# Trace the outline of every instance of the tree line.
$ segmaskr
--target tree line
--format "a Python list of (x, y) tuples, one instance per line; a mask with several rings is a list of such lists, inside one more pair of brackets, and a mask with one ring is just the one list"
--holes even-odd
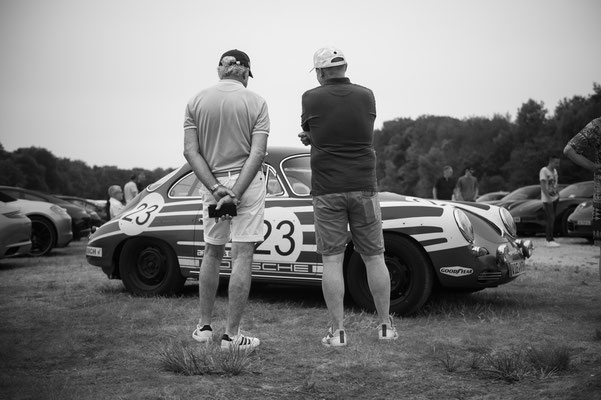
[(79, 160), (74, 161), (67, 158), (58, 158), (48, 150), (38, 147), (20, 148), (12, 152), (6, 152), (0, 142), (0, 185), (16, 186), (52, 194), (59, 194), (76, 196), (93, 199), (108, 199), (107, 187), (117, 184), (123, 187), (133, 174), (144, 175), (144, 180), (139, 183), (144, 186), (157, 180), (172, 170), (159, 168), (152, 170), (137, 168), (132, 170), (122, 169), (115, 166), (95, 166), (91, 167), (84, 162)]
[(377, 154), (377, 170), (379, 189), (426, 198), (432, 197), (432, 188), (437, 178), (441, 176), (443, 165), (453, 166), (455, 179), (463, 174), (467, 166), (475, 168), (481, 194), (492, 191), (507, 190), (530, 184), (539, 184), (539, 170), (547, 164), (550, 154), (561, 157), (559, 172), (559, 183), (571, 183), (592, 179), (592, 174), (571, 162), (562, 153), (566, 143), (590, 121), (601, 116), (601, 85), (593, 83), (593, 94), (562, 99), (550, 116), (543, 103), (530, 99), (519, 108), (514, 122), (509, 115), (495, 115), (491, 118), (473, 117), (461, 120), (442, 116), (422, 116), (416, 119), (402, 118), (384, 122), (382, 128), (375, 132), (375, 147)]
[[(442, 173), (442, 166), (449, 165), (453, 167), (457, 178), (468, 165), (475, 168), (481, 193), (500, 190), (511, 190), (524, 185), (538, 183), (539, 169), (546, 164), (550, 154), (559, 155), (562, 161), (559, 171), (560, 184), (592, 179), (591, 173), (575, 165), (562, 155), (562, 150), (569, 139), (593, 119), (601, 116), (601, 85), (594, 83), (592, 94), (561, 99), (551, 116), (542, 102), (530, 99), (519, 107), (515, 121), (508, 115), (495, 115), (491, 118), (475, 117), (460, 119), (442, 116), (425, 115), (416, 119), (400, 118), (384, 122), (382, 128), (374, 132), (375, 138), (374, 145), (377, 155), (377, 170), (379, 189), (421, 197), (431, 197), (433, 183)], [(0, 142), (0, 185), (17, 186), (49, 193), (79, 196), (85, 198), (106, 199), (108, 186), (115, 184), (124, 185), (132, 174), (144, 175), (143, 186), (155, 181), (172, 170), (159, 168), (152, 170), (137, 168), (131, 170), (121, 169), (115, 166), (89, 166), (83, 161), (55, 157), (50, 151), (37, 147), (21, 148), (8, 153)]]

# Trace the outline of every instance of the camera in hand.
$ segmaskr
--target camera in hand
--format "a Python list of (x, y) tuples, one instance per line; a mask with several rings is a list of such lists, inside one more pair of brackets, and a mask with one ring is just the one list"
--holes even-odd
[(235, 204), (231, 203), (226, 203), (221, 205), (220, 209), (216, 209), (216, 205), (214, 204), (209, 205), (208, 209), (210, 218), (219, 218), (225, 215), (236, 216), (237, 214), (237, 209)]

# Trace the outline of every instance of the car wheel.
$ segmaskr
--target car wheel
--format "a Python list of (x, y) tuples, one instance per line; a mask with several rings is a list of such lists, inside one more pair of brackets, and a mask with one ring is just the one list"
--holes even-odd
[(35, 256), (44, 256), (50, 253), (50, 252), (54, 247), (56, 243), (57, 237), (54, 226), (50, 221), (42, 217), (32, 216), (30, 217), (32, 230), (31, 238), (32, 245), (28, 255)]
[[(385, 235), (385, 261), (391, 278), (390, 312), (399, 315), (409, 315), (414, 313), (422, 307), (429, 297), (433, 287), (434, 275), (430, 261), (417, 244), (408, 238), (395, 235)], [(353, 252), (350, 258), (346, 272), (346, 281), (351, 298), (361, 307), (370, 311), (375, 311), (375, 305), (368, 284), (365, 266), (359, 253)]]
[(568, 217), (574, 212), (575, 208), (575, 207), (566, 210), (562, 215), (560, 223), (560, 230), (559, 234), (562, 236), (566, 237), (569, 235), (568, 230)]
[(165, 243), (155, 239), (132, 239), (125, 244), (119, 259), (119, 272), (125, 288), (132, 293), (144, 296), (177, 294), (182, 291), (185, 279), (181, 274), (177, 259), (172, 249)]

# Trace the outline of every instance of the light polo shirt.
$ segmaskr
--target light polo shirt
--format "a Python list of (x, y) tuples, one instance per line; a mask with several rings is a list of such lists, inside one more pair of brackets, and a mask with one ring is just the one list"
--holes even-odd
[(250, 153), (252, 136), (256, 134), (269, 134), (270, 128), (270, 123), (266, 101), (260, 96), (244, 87), (241, 82), (229, 79), (223, 79), (215, 85), (200, 92), (188, 102), (185, 115), (184, 130), (193, 129), (197, 134), (201, 154), (207, 162), (213, 173), (241, 170)]

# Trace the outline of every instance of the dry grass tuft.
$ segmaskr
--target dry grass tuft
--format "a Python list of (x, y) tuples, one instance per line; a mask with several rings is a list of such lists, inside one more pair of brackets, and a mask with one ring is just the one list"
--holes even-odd
[(239, 375), (250, 370), (251, 364), (250, 355), (252, 351), (233, 348), (223, 352), (219, 347), (211, 345), (194, 345), (192, 346), (181, 341), (170, 341), (161, 346), (158, 351), (158, 355), (161, 364), (164, 370), (188, 376), (197, 375), (225, 374), (228, 375)]

